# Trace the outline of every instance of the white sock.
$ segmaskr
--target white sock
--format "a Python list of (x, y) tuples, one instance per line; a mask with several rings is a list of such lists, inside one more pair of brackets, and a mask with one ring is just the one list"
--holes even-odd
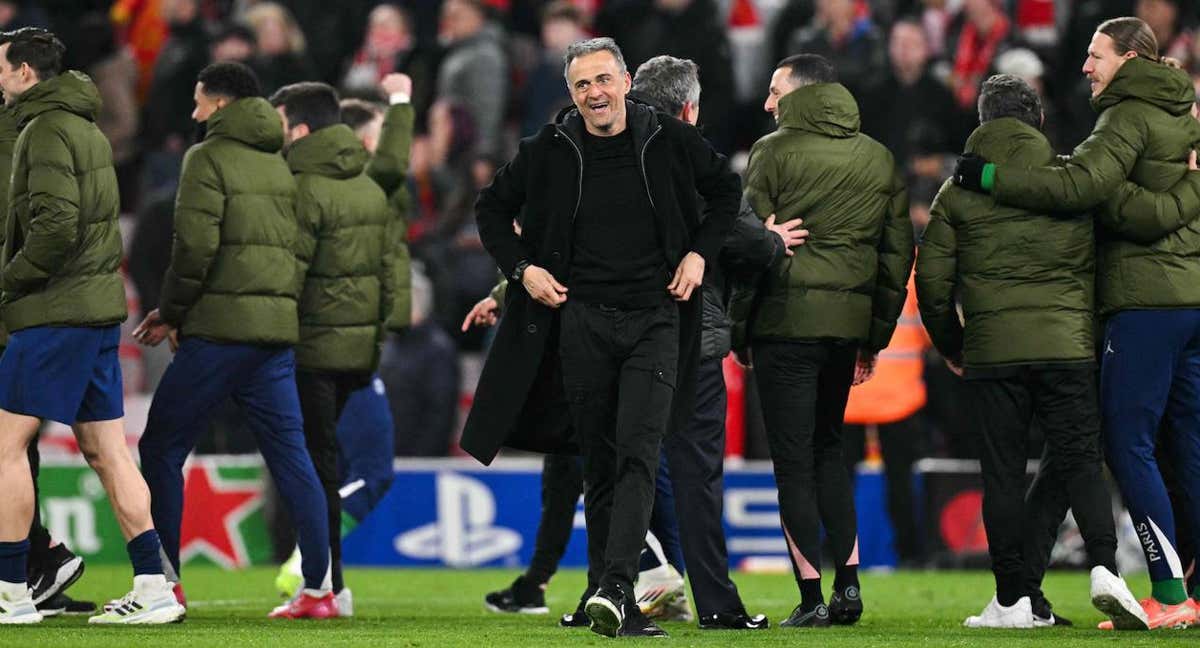
[(171, 589), (171, 584), (167, 580), (163, 574), (144, 574), (134, 576), (134, 590), (139, 593), (161, 593), (162, 591)]
[(12, 601), (20, 600), (29, 595), (29, 589), (26, 582), (12, 583), (5, 581), (0, 581), (0, 598)]

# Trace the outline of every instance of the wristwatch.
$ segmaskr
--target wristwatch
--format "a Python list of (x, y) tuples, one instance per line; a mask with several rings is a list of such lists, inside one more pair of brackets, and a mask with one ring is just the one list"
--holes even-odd
[(510, 276), (511, 280), (518, 283), (522, 283), (522, 278), (525, 271), (531, 264), (528, 260), (521, 260), (514, 268)]

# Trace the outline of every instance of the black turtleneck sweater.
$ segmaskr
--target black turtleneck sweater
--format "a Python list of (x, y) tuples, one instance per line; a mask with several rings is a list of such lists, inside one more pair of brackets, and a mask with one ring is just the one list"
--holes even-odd
[(568, 294), (570, 299), (629, 308), (645, 308), (655, 306), (668, 299), (667, 287), (671, 277), (659, 235), (656, 218), (641, 171), (631, 132), (627, 129), (616, 136), (600, 137), (584, 132), (583, 153), (584, 159), (582, 193), (574, 224), (574, 234)]

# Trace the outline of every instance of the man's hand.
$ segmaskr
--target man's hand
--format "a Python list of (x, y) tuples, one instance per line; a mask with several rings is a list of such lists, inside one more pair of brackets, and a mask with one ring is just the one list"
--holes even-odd
[(705, 259), (695, 252), (689, 252), (680, 263), (668, 288), (671, 295), (678, 301), (688, 301), (694, 290), (702, 284), (705, 268)]
[(164, 339), (171, 338), (172, 352), (178, 347), (178, 341), (176, 329), (162, 320), (159, 310), (154, 308), (132, 333), (134, 339), (145, 346), (158, 346)]
[(943, 358), (948, 369), (957, 376), (961, 378), (964, 374), (961, 357), (957, 358)]
[(1200, 165), (1197, 164), (1197, 150), (1192, 150), (1189, 156), (1189, 163), (1188, 161), (1190, 171), (1200, 171)]
[(765, 221), (766, 228), (779, 236), (783, 241), (785, 248), (785, 253), (788, 257), (794, 255), (792, 248), (804, 244), (809, 234), (808, 229), (799, 229), (803, 222), (802, 218), (796, 218), (780, 224), (776, 224), (776, 214), (771, 214)]
[(958, 158), (953, 175), (953, 182), (957, 185), (977, 193), (987, 193), (983, 187), (983, 174), (987, 161), (983, 158), (973, 154), (966, 154)]
[(392, 95), (400, 94), (411, 97), (413, 84), (412, 80), (408, 75), (401, 73), (390, 73), (381, 81), (380, 86), (386, 96), (390, 98)]
[(466, 316), (462, 324), (461, 330), (466, 333), (471, 326), (490, 327), (497, 323), (499, 306), (495, 299), (489, 296), (479, 301)]
[(522, 275), (522, 283), (529, 295), (538, 302), (548, 307), (556, 309), (567, 300), (567, 288), (556, 281), (554, 277), (546, 269), (533, 265), (528, 265)]
[(857, 360), (852, 385), (859, 385), (868, 381), (874, 376), (877, 355), (873, 354), (866, 354), (860, 351)]

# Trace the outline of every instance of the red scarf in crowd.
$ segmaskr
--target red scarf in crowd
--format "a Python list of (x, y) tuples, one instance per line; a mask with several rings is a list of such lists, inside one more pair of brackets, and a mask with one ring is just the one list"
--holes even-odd
[(961, 33), (954, 61), (953, 76), (956, 99), (961, 107), (968, 110), (973, 109), (983, 77), (988, 72), (999, 46), (1007, 37), (1010, 27), (1010, 21), (1004, 15), (998, 15), (990, 31), (982, 36), (973, 23), (966, 22)]

